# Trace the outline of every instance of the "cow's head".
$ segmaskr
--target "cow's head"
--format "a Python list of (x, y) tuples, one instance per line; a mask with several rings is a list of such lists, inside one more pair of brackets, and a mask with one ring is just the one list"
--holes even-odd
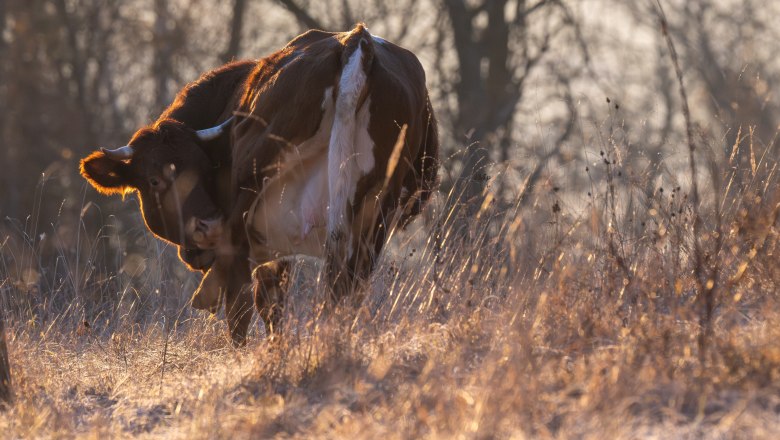
[(81, 161), (81, 174), (102, 194), (125, 194), (136, 190), (139, 195), (143, 217), (147, 226), (155, 235), (188, 249), (210, 249), (215, 247), (221, 233), (222, 215), (215, 201), (214, 169), (203, 147), (204, 143), (222, 135), (232, 120), (210, 129), (195, 131), (176, 121), (165, 120), (150, 127), (140, 129), (132, 138), (129, 145), (114, 149), (99, 149)]

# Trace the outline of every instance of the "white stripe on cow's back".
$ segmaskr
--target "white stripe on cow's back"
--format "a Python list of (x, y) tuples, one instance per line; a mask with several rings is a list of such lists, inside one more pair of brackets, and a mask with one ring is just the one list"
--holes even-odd
[(326, 110), (326, 109), (330, 103), (331, 105), (333, 88), (332, 86), (326, 88), (324, 93), (323, 95), (323, 99), (321, 103), (321, 108), (322, 110)]
[(367, 131), (370, 117), (368, 99), (364, 102), (364, 107), (358, 115), (357, 106), (367, 79), (362, 64), (363, 51), (360, 43), (344, 68), (339, 83), (339, 92), (336, 101), (336, 113), (328, 149), (328, 185), (329, 189), (328, 232), (332, 237), (334, 233), (345, 232), (345, 214), (348, 203), (354, 201), (356, 187), (360, 178), (374, 168), (373, 143)]

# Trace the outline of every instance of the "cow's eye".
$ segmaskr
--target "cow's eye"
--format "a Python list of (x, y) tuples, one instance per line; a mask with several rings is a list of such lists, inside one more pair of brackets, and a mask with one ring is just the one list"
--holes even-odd
[(152, 187), (153, 188), (157, 188), (160, 186), (161, 182), (161, 180), (160, 179), (156, 177), (151, 177), (153, 178), (150, 178), (149, 182)]

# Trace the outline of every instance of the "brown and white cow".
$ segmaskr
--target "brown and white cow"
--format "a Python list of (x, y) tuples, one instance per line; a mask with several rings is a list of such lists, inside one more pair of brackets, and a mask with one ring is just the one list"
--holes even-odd
[[(154, 232), (178, 244), (217, 255), (192, 300), (195, 307), (215, 310), (224, 295), (229, 328), (235, 343), (243, 343), (251, 317), (252, 297), (243, 287), (251, 281), (250, 268), (255, 267), (255, 301), (264, 319), (273, 321), (279, 293), (273, 291), (292, 254), (303, 254), (326, 259), (326, 274), (336, 296), (343, 296), (357, 281), (368, 276), (383, 245), (387, 228), (395, 221), (405, 222), (418, 213), (436, 185), (438, 146), (436, 123), (428, 99), (424, 72), (416, 56), (404, 49), (372, 35), (360, 24), (353, 31), (344, 33), (310, 31), (296, 38), (278, 52), (258, 61), (246, 82), (232, 123), (231, 183), (228, 191), (216, 184), (207, 166), (215, 166), (200, 156), (194, 173), (184, 172), (176, 162), (166, 187), (176, 189), (167, 197), (123, 180), (124, 186), (139, 190), (143, 207), (153, 200), (164, 225), (175, 221), (182, 226), (177, 235), (161, 232), (147, 218), (147, 224)], [(227, 216), (222, 223), (211, 213), (197, 214), (187, 202), (200, 200), (204, 207), (218, 205)], [(151, 154), (156, 160), (135, 167), (136, 173), (167, 168), (167, 160)], [(89, 157), (82, 167), (91, 182), (106, 186), (89, 171)], [(142, 152), (134, 147), (134, 155), (123, 165), (132, 168)], [(144, 208), (145, 218), (153, 216)]]

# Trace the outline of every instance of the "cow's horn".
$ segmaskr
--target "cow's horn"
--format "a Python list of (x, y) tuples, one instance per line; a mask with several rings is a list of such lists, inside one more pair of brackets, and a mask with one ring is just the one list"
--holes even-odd
[(104, 148), (101, 148), (101, 151), (110, 159), (118, 161), (127, 160), (131, 159), (134, 153), (132, 146), (126, 145), (112, 150)]
[(232, 122), (234, 117), (232, 116), (219, 125), (211, 128), (196, 131), (196, 134), (200, 140), (205, 141), (213, 140), (221, 135), (224, 131)]

